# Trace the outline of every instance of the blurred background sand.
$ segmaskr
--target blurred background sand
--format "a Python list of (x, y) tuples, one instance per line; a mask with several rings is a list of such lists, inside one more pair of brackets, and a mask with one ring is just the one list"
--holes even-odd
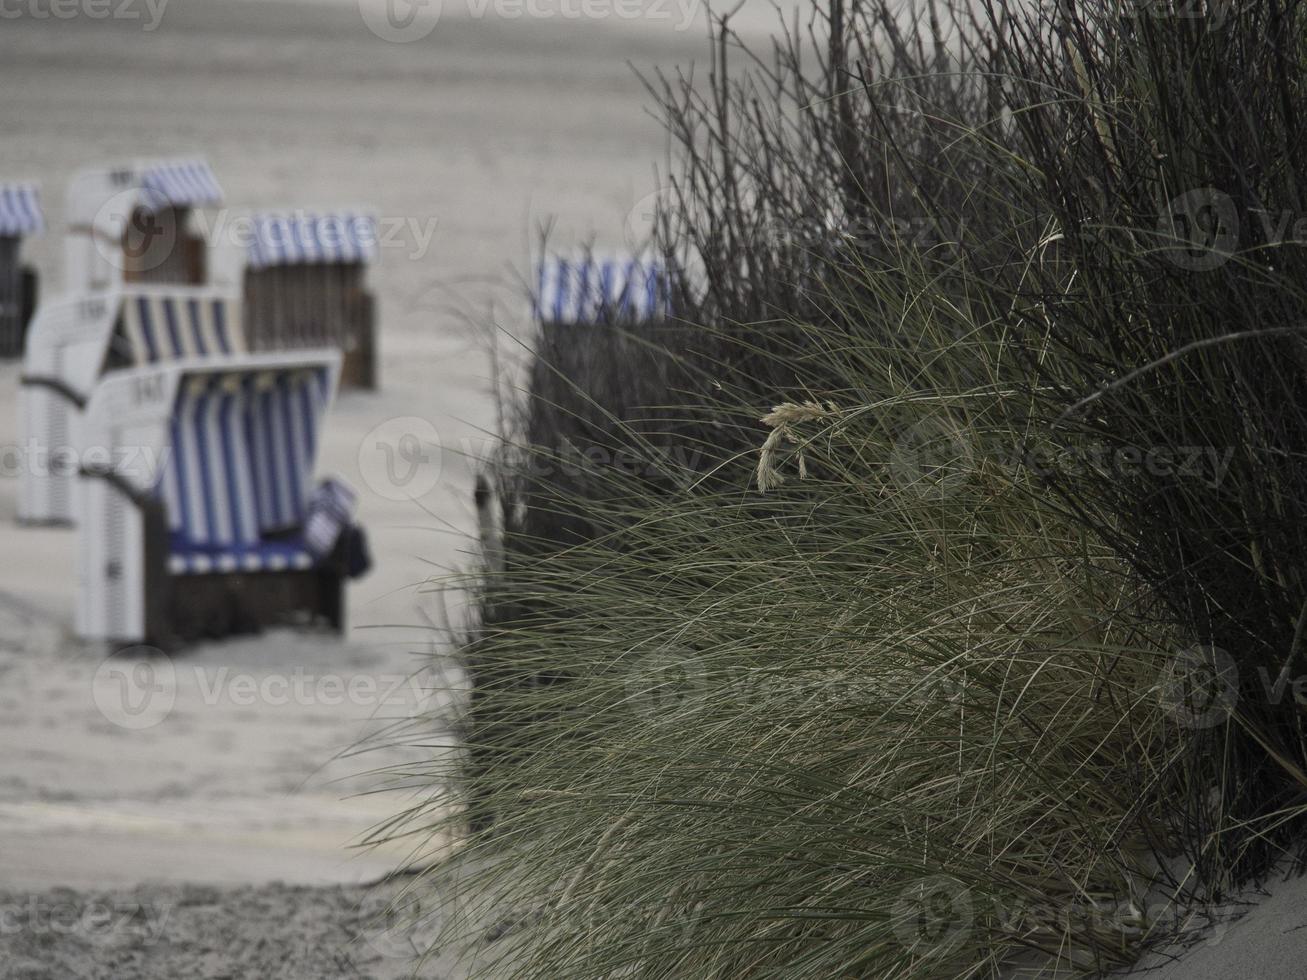
[[(137, 0), (138, 20), (42, 17), (43, 3), (5, 6), (39, 14), (0, 21), (0, 178), (41, 180), (50, 231), (27, 245), (47, 295), (62, 291), (62, 195), (72, 173), (86, 165), (131, 157), (203, 154), (212, 163), (233, 208), (369, 205), (387, 238), (371, 278), (379, 301), (380, 393), (342, 393), (330, 421), (321, 469), (342, 474), (362, 491), (361, 519), (370, 532), (376, 568), (350, 589), (346, 640), (284, 633), (203, 646), (169, 663), (171, 709), (146, 731), (126, 730), (111, 717), (120, 668), (70, 638), (75, 577), (73, 532), (16, 526), (16, 479), (0, 479), (0, 589), (5, 635), (0, 647), (0, 888), (123, 886), (142, 881), (347, 883), (377, 876), (397, 864), (397, 855), (348, 852), (343, 847), (398, 807), (396, 798), (351, 796), (371, 784), (357, 773), (396, 758), (395, 753), (330, 761), (368, 731), (414, 711), (437, 681), (426, 674), (389, 703), (243, 702), (229, 691), (234, 676), (392, 680), (420, 669), (440, 636), (447, 609), (423, 583), (468, 559), (474, 530), (471, 460), (485, 450), (495, 421), (488, 353), (491, 321), (505, 355), (519, 355), (529, 332), (523, 276), (544, 223), (563, 249), (587, 242), (615, 248), (647, 230), (647, 196), (655, 190), (667, 147), (635, 69), (688, 64), (705, 53), (704, 8), (649, 0), (644, 15), (586, 18), (565, 15), (575, 4), (534, 7), (542, 16), (511, 16), (519, 7), (445, 0), (438, 24), (418, 42), (388, 43), (366, 26), (376, 9), (336, 0), (310, 4), (245, 0), (170, 0), (153, 32), (145, 30), (152, 9)], [(403, 487), (388, 481), (379, 444), (417, 433), (428, 445)], [(18, 444), (17, 364), (0, 365), (0, 445)]]

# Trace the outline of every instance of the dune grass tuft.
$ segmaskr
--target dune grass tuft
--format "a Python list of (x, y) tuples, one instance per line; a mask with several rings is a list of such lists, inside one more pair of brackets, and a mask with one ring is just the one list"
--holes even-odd
[(467, 652), (476, 681), (458, 794), (471, 821), (463, 891), (499, 937), (476, 963), (492, 976), (1003, 977), (1018, 965), (1082, 975), (1122, 965), (1300, 840), (1307, 761), (1298, 705), (1268, 697), (1262, 679), (1292, 678), (1307, 624), (1301, 595), (1304, 517), (1300, 250), (1266, 239), (1257, 207), (1297, 207), (1304, 34), (1298, 4), (1259, 0), (1183, 18), (1159, 4), (919, 6), (835, 0), (764, 53), (749, 52), (720, 20), (707, 77), (664, 75), (649, 80), (681, 152), (657, 245), (680, 276), (679, 321), (593, 332), (548, 328), (496, 478), (502, 533), (492, 567), (471, 576), (483, 613)]

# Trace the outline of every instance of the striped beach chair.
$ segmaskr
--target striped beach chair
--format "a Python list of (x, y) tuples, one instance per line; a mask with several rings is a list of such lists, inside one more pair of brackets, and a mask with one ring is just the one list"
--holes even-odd
[[(619, 398), (638, 398), (641, 387), (635, 374), (657, 365), (649, 353), (672, 316), (672, 279), (664, 264), (647, 256), (578, 254), (572, 257), (547, 256), (538, 263), (531, 307), (539, 326), (527, 386), (532, 403), (526, 435), (528, 443), (562, 460), (565, 448), (612, 446), (611, 435), (601, 437), (611, 413), (623, 410)], [(497, 482), (488, 471), (478, 474), (475, 500), (481, 543), (490, 568), (502, 559), (503, 502), (496, 498)], [(619, 329), (576, 332), (577, 327), (611, 326)]]
[(251, 350), (288, 350), (322, 346), (338, 347), (343, 353), (341, 385), (345, 387), (376, 388), (375, 302), (366, 281), (368, 267), (376, 258), (378, 242), (375, 218), (361, 210), (267, 212), (252, 214), (244, 274), (245, 324)]
[(71, 458), (77, 439), (76, 428), (87, 399), (103, 374), (126, 369), (191, 359), (241, 354), (246, 349), (239, 302), (234, 296), (217, 290), (193, 287), (136, 285), (104, 291), (83, 292), (51, 301), (40, 307), (29, 332), (20, 381), (26, 456), (19, 496), (19, 518), (33, 523), (65, 523), (76, 519)]
[(331, 350), (161, 362), (104, 376), (88, 402), (78, 471), (80, 584), (77, 630), (85, 639), (151, 643), (160, 646), (257, 629), (274, 623), (317, 621), (341, 628), (344, 564), (328, 550), (333, 543), (310, 539), (305, 529), (322, 426), (338, 380), (339, 353)]
[(111, 288), (122, 283), (145, 282), (199, 285), (207, 282), (207, 244), (189, 227), (192, 210), (222, 204), (223, 193), (208, 164), (199, 158), (145, 161), (119, 166), (88, 169), (75, 176), (68, 190), (66, 206), (68, 221), (66, 241), (67, 287), (72, 292)]
[(0, 358), (21, 357), (26, 329), (36, 305), (38, 280), (34, 271), (23, 266), (21, 259), (22, 239), (44, 231), (45, 223), (37, 186), (31, 183), (0, 183)]
[(661, 263), (635, 256), (605, 257), (585, 255), (576, 258), (548, 257), (537, 267), (537, 287), (535, 297), (535, 315), (544, 324), (599, 324), (666, 319), (672, 312), (670, 279)]

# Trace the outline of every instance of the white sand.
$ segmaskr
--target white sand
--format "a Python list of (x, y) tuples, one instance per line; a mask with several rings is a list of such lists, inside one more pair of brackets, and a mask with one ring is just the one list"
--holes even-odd
[(1226, 904), (1220, 921), (1183, 948), (1163, 948), (1144, 957), (1130, 973), (1120, 975), (1151, 980), (1277, 980), (1307, 976), (1307, 878), (1276, 875), (1258, 889), (1251, 889)]

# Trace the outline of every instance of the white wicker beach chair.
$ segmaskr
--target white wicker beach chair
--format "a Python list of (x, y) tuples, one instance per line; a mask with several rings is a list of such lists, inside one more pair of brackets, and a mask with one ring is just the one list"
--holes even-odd
[(164, 648), (198, 638), (247, 631), (273, 623), (319, 621), (340, 629), (345, 565), (319, 530), (307, 536), (305, 525), (322, 426), (338, 380), (339, 352), (327, 350), (190, 360), (136, 368), (104, 377), (88, 402), (77, 487), (80, 498), (78, 633), (87, 639), (151, 643)]
[(197, 358), (237, 354), (246, 350), (239, 300), (218, 290), (177, 286), (136, 285), (104, 291), (83, 292), (42, 304), (29, 331), (21, 379), (25, 462), (20, 488), (19, 519), (39, 523), (63, 523), (76, 519), (71, 456), (78, 440), (77, 425), (87, 399), (102, 375), (127, 368)]

